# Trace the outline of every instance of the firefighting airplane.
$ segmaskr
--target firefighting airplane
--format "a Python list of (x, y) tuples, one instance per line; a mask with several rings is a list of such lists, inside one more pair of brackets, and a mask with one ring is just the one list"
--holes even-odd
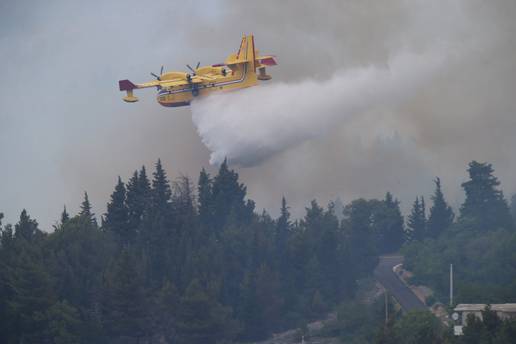
[(157, 100), (161, 105), (168, 107), (188, 106), (194, 97), (207, 95), (213, 92), (239, 89), (257, 85), (259, 80), (268, 80), (272, 77), (266, 74), (266, 67), (277, 64), (273, 56), (259, 56), (255, 48), (253, 35), (243, 35), (237, 54), (231, 54), (224, 63), (199, 67), (199, 62), (195, 69), (187, 65), (192, 74), (184, 72), (163, 72), (163, 66), (159, 75), (151, 73), (157, 80), (134, 85), (130, 80), (119, 80), (119, 90), (128, 92), (123, 100), (127, 102), (135, 102), (139, 99), (133, 95), (133, 89), (156, 87), (158, 91)]

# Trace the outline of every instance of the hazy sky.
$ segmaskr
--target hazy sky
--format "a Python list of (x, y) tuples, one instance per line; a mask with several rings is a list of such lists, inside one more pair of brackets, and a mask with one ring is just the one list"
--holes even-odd
[[(433, 188), (432, 177), (441, 175), (446, 195), (455, 206), (462, 200), (461, 182), (466, 179), (466, 163), (474, 159), (493, 163), (506, 195), (516, 191), (516, 1), (418, 1), (414, 0), (372, 1), (180, 1), (25, 1), (3, 0), (0, 5), (0, 210), (13, 223), (23, 207), (48, 230), (58, 217), (64, 203), (73, 212), (77, 212), (83, 192), (87, 190), (98, 214), (102, 214), (118, 175), (125, 179), (144, 163), (149, 169), (160, 156), (171, 178), (185, 173), (195, 180), (202, 165), (215, 172), (217, 167), (209, 166), (210, 152), (203, 144), (192, 121), (190, 108), (166, 109), (155, 103), (153, 89), (139, 92), (140, 103), (125, 104), (116, 81), (127, 78), (137, 82), (149, 80), (149, 71), (158, 72), (160, 67), (183, 70), (186, 63), (219, 63), (238, 47), (242, 33), (254, 33), (258, 50), (276, 55), (280, 65), (270, 70), (273, 87), (281, 86), (293, 102), (301, 84), (320, 83), (347, 73), (370, 68), (392, 74), (392, 80), (403, 80), (402, 68), (394, 68), (397, 57), (406, 53), (422, 57), (440, 56), (440, 66), (414, 84), (380, 82), (360, 92), (362, 107), (349, 107), (350, 100), (338, 93), (340, 85), (330, 89), (340, 101), (326, 108), (323, 97), (315, 92), (310, 114), (288, 107), (288, 119), (297, 125), (321, 108), (332, 112), (330, 125), (316, 135), (287, 146), (250, 167), (235, 166), (259, 208), (267, 208), (275, 215), (282, 195), (286, 196), (295, 214), (302, 214), (303, 208), (313, 197), (324, 203), (339, 196), (345, 202), (357, 197), (381, 197), (389, 190), (402, 200), (405, 210), (417, 195), (429, 196)], [(261, 106), (278, 103), (270, 96)], [(253, 111), (251, 121), (261, 115)]]

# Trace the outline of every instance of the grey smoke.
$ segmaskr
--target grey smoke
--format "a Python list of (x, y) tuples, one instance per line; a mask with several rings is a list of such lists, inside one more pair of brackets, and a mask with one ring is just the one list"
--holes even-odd
[(105, 212), (105, 206), (119, 173), (125, 181), (133, 169), (145, 164), (150, 167), (160, 156), (171, 178), (185, 173), (195, 179), (202, 165), (214, 173), (217, 169), (209, 164), (210, 152), (203, 144), (192, 121), (190, 109), (165, 109), (154, 103), (154, 91), (140, 92), (140, 104), (123, 104), (116, 80), (128, 78), (136, 82), (144, 81), (164, 63), (166, 69), (183, 70), (185, 63), (218, 63), (237, 48), (242, 33), (254, 33), (259, 51), (278, 55), (280, 65), (270, 71), (274, 78), (266, 88), (279, 88), (301, 84), (317, 84), (354, 70), (388, 71), (389, 63), (402, 54), (441, 56), (443, 62), (431, 77), (424, 77), (392, 100), (381, 98), (347, 113), (336, 111), (328, 126), (321, 126), (318, 136), (304, 136), (279, 150), (268, 152), (256, 166), (237, 169), (257, 205), (277, 214), (281, 196), (285, 195), (295, 216), (301, 215), (309, 199), (316, 198), (322, 203), (340, 196), (344, 204), (355, 197), (382, 197), (386, 190), (392, 191), (408, 207), (417, 194), (429, 195), (433, 187), (431, 180), (435, 175), (441, 176), (447, 197), (456, 205), (461, 201), (460, 181), (464, 181), (466, 164), (473, 159), (492, 162), (507, 195), (515, 191), (516, 104), (514, 94), (516, 87), (516, 2), (509, 0), (451, 0), (335, 1), (269, 0), (253, 1), (223, 0), (199, 3), (180, 1), (74, 1), (54, 0), (43, 3), (9, 0), (0, 2), (0, 159), (0, 209), (12, 223), (24, 206), (47, 230), (58, 217), (64, 202), (73, 213), (78, 210), (83, 191), (87, 190), (98, 214)]

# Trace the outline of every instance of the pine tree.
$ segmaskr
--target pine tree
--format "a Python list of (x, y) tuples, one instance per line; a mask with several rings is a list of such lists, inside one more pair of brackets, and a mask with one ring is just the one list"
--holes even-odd
[(152, 197), (153, 205), (155, 210), (167, 211), (172, 194), (170, 185), (166, 175), (166, 173), (162, 166), (160, 158), (155, 165), (155, 172), (153, 173), (152, 188)]
[(312, 293), (321, 288), (324, 283), (324, 279), (325, 277), (319, 261), (316, 255), (313, 255), (310, 259), (306, 265), (305, 270), (305, 276), (306, 282), (305, 286), (308, 292)]
[(508, 229), (514, 227), (511, 218), (509, 208), (501, 190), (498, 189), (500, 183), (497, 178), (492, 175), (494, 171), (491, 164), (472, 161), (469, 165), (468, 172), (471, 180), (461, 184), (466, 194), (466, 198), (460, 210), (460, 216), (459, 221), (471, 221), (475, 224), (477, 228), (485, 231), (491, 229), (503, 228)]
[(230, 317), (231, 311), (216, 301), (213, 296), (204, 289), (198, 280), (192, 280), (180, 302), (177, 326), (178, 330), (178, 343), (199, 344), (214, 344), (220, 341), (231, 341), (235, 334), (235, 324)]
[(34, 240), (37, 237), (42, 235), (42, 233), (39, 229), (36, 220), (31, 219), (26, 210), (25, 209), (21, 212), (19, 222), (15, 226), (15, 238), (22, 238), (30, 242)]
[(47, 310), (44, 315), (44, 319), (47, 324), (45, 334), (45, 342), (50, 343), (80, 343), (81, 339), (80, 332), (84, 325), (76, 308), (71, 305), (66, 301), (58, 301)]
[(147, 335), (148, 328), (148, 316), (147, 311), (148, 304), (145, 298), (145, 294), (139, 272), (135, 265), (135, 261), (128, 250), (124, 249), (110, 267), (106, 274), (106, 282), (104, 294), (104, 314), (106, 329), (112, 337), (119, 338), (129, 337), (139, 339)]
[(264, 327), (263, 320), (256, 294), (256, 277), (254, 271), (246, 271), (240, 286), (240, 299), (238, 303), (238, 318), (241, 319), (243, 328), (242, 339), (244, 341), (250, 341), (256, 338), (260, 338), (266, 330)]
[(434, 193), (431, 198), (433, 202), (427, 224), (427, 234), (431, 237), (436, 238), (452, 224), (454, 219), (454, 213), (452, 209), (446, 202), (443, 194), (441, 188), (441, 183), (440, 178), (437, 177), (434, 181), (436, 188)]
[(12, 291), (12, 295), (9, 300), (8, 304), (9, 308), (13, 311), (12, 315), (11, 334), (19, 339), (14, 342), (40, 343), (44, 342), (45, 322), (43, 315), (56, 300), (56, 296), (52, 288), (53, 284), (48, 269), (44, 263), (42, 253), (38, 246), (31, 242), (22, 242), (14, 248), (18, 251), (11, 258), (8, 280), (9, 287)]
[(426, 224), (427, 220), (426, 211), (426, 206), (424, 196), (421, 196), (421, 205), (422, 219), (424, 219), (425, 223), (425, 236), (426, 234), (426, 229), (427, 231)]
[[(159, 288), (165, 279), (178, 280), (178, 272), (181, 268), (177, 264), (176, 258), (181, 253), (177, 249), (181, 239), (179, 232), (179, 220), (173, 212), (172, 195), (171, 187), (160, 160), (156, 162), (156, 168), (153, 174), (152, 186), (150, 189), (150, 196), (146, 203), (151, 203), (144, 208), (140, 229), (141, 242), (145, 251), (146, 273), (146, 280), (152, 287)], [(140, 192), (143, 198), (145, 196), (147, 185), (144, 185), (146, 178), (145, 174), (140, 173), (139, 178), (141, 187)], [(146, 171), (142, 168), (142, 172)]]
[(194, 206), (195, 199), (194, 192), (192, 184), (187, 176), (180, 176), (173, 184), (172, 205), (175, 216), (181, 219), (181, 225), (190, 224), (195, 217), (196, 213), (195, 204)]
[(511, 199), (511, 213), (513, 220), (513, 222), (516, 226), (516, 194), (513, 194), (512, 198)]
[(245, 200), (247, 189), (245, 185), (239, 183), (238, 179), (239, 177), (237, 173), (228, 168), (227, 160), (226, 158), (219, 168), (218, 175), (214, 178), (212, 191), (213, 195), (214, 209), (214, 223), (216, 229), (221, 230), (228, 221), (230, 213), (237, 222), (245, 223), (250, 222), (254, 208), (254, 203), (251, 201), (245, 202)]
[(126, 198), (126, 205), (128, 213), (128, 220), (130, 231), (134, 233), (139, 233), (141, 222), (145, 211), (149, 209), (150, 205), (150, 197), (151, 191), (150, 182), (147, 176), (145, 167), (143, 165), (139, 172), (135, 171), (127, 183)]
[(105, 215), (105, 226), (106, 230), (111, 231), (122, 245), (127, 245), (134, 240), (135, 235), (129, 226), (129, 216), (126, 204), (126, 188), (120, 177), (118, 177), (118, 181), (114, 191), (111, 196), (111, 200), (107, 205), (107, 212)]
[(136, 230), (140, 223), (142, 213), (140, 205), (140, 201), (138, 173), (138, 171), (134, 171), (132, 175), (127, 184), (126, 191), (126, 205), (128, 213), (128, 224), (130, 228)]
[(208, 174), (203, 167), (199, 175), (198, 184), (198, 207), (199, 217), (200, 221), (203, 226), (208, 227), (212, 226), (214, 206), (213, 201), (212, 185), (212, 181), (209, 174)]
[(92, 209), (87, 192), (84, 192), (84, 199), (82, 203), (81, 204), (79, 215), (81, 217), (91, 224), (96, 227), (97, 225), (96, 218), (95, 220), (95, 215), (92, 211)]
[(376, 259), (377, 251), (375, 240), (375, 234), (372, 225), (373, 213), (376, 202), (368, 201), (364, 199), (358, 199), (353, 201), (344, 208), (344, 215), (343, 226), (346, 232), (350, 251), (350, 257), (352, 262), (357, 262), (351, 266), (356, 277), (368, 273), (377, 263)]
[(70, 219), (70, 217), (66, 209), (66, 205), (64, 205), (63, 210), (60, 217), (60, 221), (52, 226), (56, 232), (57, 231), (63, 229), (65, 223), (69, 221)]
[(322, 315), (328, 311), (328, 307), (322, 294), (319, 290), (316, 290), (313, 295), (310, 302), (310, 308), (312, 315), (318, 317)]
[(256, 299), (257, 303), (260, 307), (259, 311), (263, 326), (263, 331), (258, 335), (265, 339), (268, 333), (277, 329), (281, 321), (281, 310), (283, 306), (283, 300), (280, 295), (280, 282), (278, 274), (273, 271), (266, 265), (262, 264), (256, 273)]
[[(138, 177), (138, 190), (141, 196), (141, 202), (146, 202), (150, 201), (151, 197), (151, 183), (147, 175), (145, 166), (142, 166), (139, 172)], [(145, 208), (145, 204), (141, 205), (141, 206)]]
[(408, 228), (408, 232), (411, 240), (415, 240), (422, 241), (426, 236), (426, 219), (424, 199), (423, 197), (416, 197), (411, 213), (408, 218), (408, 222), (407, 224)]
[(404, 225), (404, 220), (400, 210), (399, 201), (395, 199), (390, 192), (387, 192), (384, 200), (380, 202), (372, 202), (373, 206), (372, 220), (373, 224), (373, 230), (376, 235), (377, 246), (380, 253), (390, 253), (399, 249), (403, 243), (405, 238)]
[(70, 218), (70, 217), (67, 211), (66, 206), (67, 205), (64, 205), (62, 214), (61, 215), (61, 225), (65, 224)]
[(281, 205), (280, 216), (276, 222), (276, 236), (275, 240), (276, 244), (275, 251), (276, 249), (276, 258), (279, 264), (279, 268), (281, 273), (285, 273), (287, 269), (288, 260), (287, 247), (288, 239), (292, 226), (290, 219), (290, 214), (285, 197), (281, 197)]
[(179, 309), (180, 296), (178, 291), (174, 284), (166, 280), (163, 286), (156, 295), (153, 316), (153, 321), (156, 327), (156, 331), (164, 336), (167, 342), (172, 343), (176, 341), (176, 326)]

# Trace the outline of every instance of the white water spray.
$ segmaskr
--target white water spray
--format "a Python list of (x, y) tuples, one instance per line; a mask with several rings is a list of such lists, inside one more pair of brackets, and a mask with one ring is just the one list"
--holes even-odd
[(296, 83), (270, 83), (236, 92), (215, 95), (195, 101), (192, 105), (193, 120), (204, 144), (211, 150), (210, 164), (220, 164), (226, 156), (231, 163), (246, 166), (253, 166), (277, 153), (308, 140), (324, 135), (331, 127), (344, 125), (368, 109), (379, 106), (393, 106), (413, 95), (444, 65), (445, 56), (440, 49), (431, 53), (419, 54), (408, 52), (402, 52), (391, 58), (385, 66), (371, 66), (336, 72), (331, 78), (322, 81), (308, 80)]

